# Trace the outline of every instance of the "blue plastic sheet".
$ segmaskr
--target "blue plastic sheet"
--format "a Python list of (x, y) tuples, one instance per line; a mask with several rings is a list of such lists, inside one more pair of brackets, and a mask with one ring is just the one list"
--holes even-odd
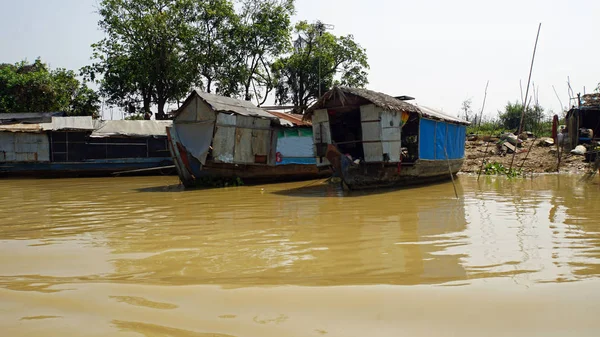
[(435, 135), (436, 123), (437, 122), (425, 119), (421, 119), (420, 124), (419, 149), (419, 155), (420, 159), (433, 160), (435, 159)]
[(443, 122), (436, 122), (431, 120), (421, 119), (419, 146), (420, 159), (435, 160), (457, 159), (464, 158), (466, 135), (466, 127), (461, 125), (451, 124)]
[(447, 124), (447, 150), (449, 159), (455, 159), (459, 158), (460, 146), (459, 141), (458, 126), (453, 124)]
[(447, 123), (438, 122), (436, 123), (435, 142), (435, 160), (446, 160), (446, 153), (448, 145), (447, 144)]

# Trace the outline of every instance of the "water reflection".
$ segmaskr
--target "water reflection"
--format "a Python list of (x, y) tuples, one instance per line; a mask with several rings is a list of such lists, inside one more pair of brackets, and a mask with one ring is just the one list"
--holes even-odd
[(0, 180), (0, 204), (4, 206), (0, 229), (0, 286), (16, 290), (54, 291), (53, 285), (83, 282), (109, 282), (176, 285), (213, 284), (228, 286), (266, 285), (467, 284), (474, 279), (503, 278), (528, 286), (540, 282), (563, 282), (598, 276), (600, 272), (600, 226), (594, 218), (600, 209), (598, 184), (581, 184), (575, 176), (544, 176), (523, 180), (483, 177), (478, 183), (474, 177), (461, 176), (459, 180), (463, 197), (456, 201), (451, 183), (393, 190), (347, 194), (334, 186), (313, 182), (190, 191), (179, 191), (171, 177), (55, 180)]

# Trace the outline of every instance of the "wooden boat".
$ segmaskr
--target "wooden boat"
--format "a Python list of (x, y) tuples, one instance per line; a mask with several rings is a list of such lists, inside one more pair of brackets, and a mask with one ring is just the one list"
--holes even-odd
[(415, 184), (447, 179), (458, 172), (463, 164), (467, 122), (447, 115), (429, 108), (408, 103), (412, 98), (404, 96), (396, 97), (365, 89), (337, 87), (328, 92), (307, 111), (306, 118), (312, 120), (313, 132), (317, 158), (317, 165), (331, 167), (336, 175), (340, 177), (344, 185), (350, 189), (358, 189)]
[(0, 119), (0, 176), (31, 176), (35, 177), (78, 176), (106, 176), (116, 173), (133, 171), (137, 174), (170, 174), (174, 172), (173, 165), (168, 148), (166, 132), (166, 127), (171, 121), (104, 121), (94, 120), (90, 117), (66, 117), (53, 114), (11, 114), (9, 118)]
[(194, 91), (174, 114), (173, 126), (167, 129), (170, 150), (182, 184), (187, 188), (208, 183), (215, 179), (240, 179), (245, 183), (266, 183), (296, 180), (313, 179), (330, 175), (330, 170), (317, 168), (312, 141), (312, 129), (309, 122), (303, 121), (302, 117), (285, 114), (268, 112), (254, 106), (249, 102), (198, 91)]

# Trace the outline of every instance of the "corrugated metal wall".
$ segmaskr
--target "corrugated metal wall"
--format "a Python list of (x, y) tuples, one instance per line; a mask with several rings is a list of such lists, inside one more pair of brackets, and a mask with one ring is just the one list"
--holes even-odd
[(48, 138), (46, 134), (26, 133), (0, 132), (0, 161), (7, 162), (42, 162), (50, 160), (50, 148)]

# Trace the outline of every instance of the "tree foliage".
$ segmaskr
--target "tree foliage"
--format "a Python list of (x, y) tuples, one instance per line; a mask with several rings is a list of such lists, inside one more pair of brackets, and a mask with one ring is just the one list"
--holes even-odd
[[(520, 122), (523, 110), (523, 104), (516, 102), (514, 103), (508, 102), (504, 112), (499, 112), (499, 115), (502, 126), (507, 129), (516, 130), (520, 127)], [(527, 130), (531, 131), (534, 130), (544, 116), (544, 109), (538, 104), (531, 106), (527, 106), (524, 116), (523, 123), (523, 130)]]
[(106, 34), (106, 38), (93, 45), (95, 63), (82, 70), (87, 77), (99, 81), (101, 93), (107, 98), (108, 103), (120, 106), (130, 113), (138, 113), (140, 108), (149, 117), (152, 105), (157, 107), (157, 120), (166, 117), (164, 104), (180, 101), (192, 87), (199, 87), (208, 92), (214, 91), (225, 96), (243, 97), (249, 100), (253, 97), (264, 100), (273, 86), (269, 74), (271, 60), (287, 50), (290, 44), (290, 18), (294, 11), (293, 0), (245, 0), (237, 8), (231, 0), (101, 0), (99, 13), (101, 17), (100, 27)]
[[(236, 46), (238, 50), (236, 57), (237, 63), (240, 64), (237, 81), (241, 84), (242, 93), (245, 100), (251, 100), (254, 95), (260, 105), (265, 101), (268, 94), (273, 88), (273, 84), (270, 66), (273, 60), (289, 50), (291, 46), (290, 36), (291, 32), (291, 16), (295, 10), (293, 0), (244, 0), (242, 8), (239, 15), (240, 21), (236, 36)], [(264, 91), (257, 90), (257, 86)]]
[[(338, 37), (328, 33), (320, 34), (314, 26), (302, 21), (294, 29), (303, 42), (301, 47), (292, 49), (291, 35), (292, 31), (291, 17), (295, 11), (294, 0), (223, 0), (100, 0), (100, 27), (106, 34), (106, 38), (93, 45), (95, 63), (82, 69), (87, 78), (98, 81), (101, 93), (109, 104), (118, 105), (131, 114), (143, 112), (149, 118), (153, 105), (158, 109), (157, 119), (166, 117), (164, 109), (167, 103), (179, 102), (194, 87), (222, 95), (256, 101), (257, 105), (263, 105), (271, 92), (275, 90), (276, 101), (283, 104), (291, 102), (301, 109), (318, 96), (319, 85), (323, 91), (336, 84), (361, 87), (367, 84), (367, 58), (365, 50), (356, 43), (352, 35)], [(322, 81), (318, 81), (319, 65), (321, 69)]]
[(366, 71), (369, 67), (367, 60), (366, 50), (356, 43), (352, 35), (338, 37), (330, 33), (319, 31), (316, 26), (303, 21), (296, 24), (295, 33), (299, 35), (294, 44), (294, 50), (290, 55), (280, 58), (273, 64), (272, 69), (275, 76), (276, 96), (276, 101), (281, 104), (292, 103), (295, 107), (295, 112), (303, 112), (312, 101), (318, 98), (320, 89), (324, 92), (335, 85), (340, 85), (356, 87), (363, 87), (368, 83)]
[(163, 119), (167, 117), (164, 109), (166, 104), (180, 99), (187, 94), (196, 79), (195, 72), (195, 60), (183, 48), (183, 42), (189, 40), (193, 33), (188, 25), (193, 15), (193, 0), (103, 0), (99, 3), (100, 27), (106, 34), (106, 38), (93, 45), (95, 63), (82, 70), (91, 79), (99, 78), (101, 93), (108, 98), (108, 102), (126, 108), (127, 112), (133, 113), (140, 104), (147, 117), (151, 114), (150, 107), (154, 103), (158, 110), (156, 118)]
[(15, 64), (0, 64), (0, 113), (33, 112), (42, 112), (61, 111), (73, 116), (97, 116), (100, 107), (98, 94), (76, 78), (75, 72), (60, 68), (51, 71), (48, 66), (39, 59), (30, 64), (26, 61), (22, 61)]

